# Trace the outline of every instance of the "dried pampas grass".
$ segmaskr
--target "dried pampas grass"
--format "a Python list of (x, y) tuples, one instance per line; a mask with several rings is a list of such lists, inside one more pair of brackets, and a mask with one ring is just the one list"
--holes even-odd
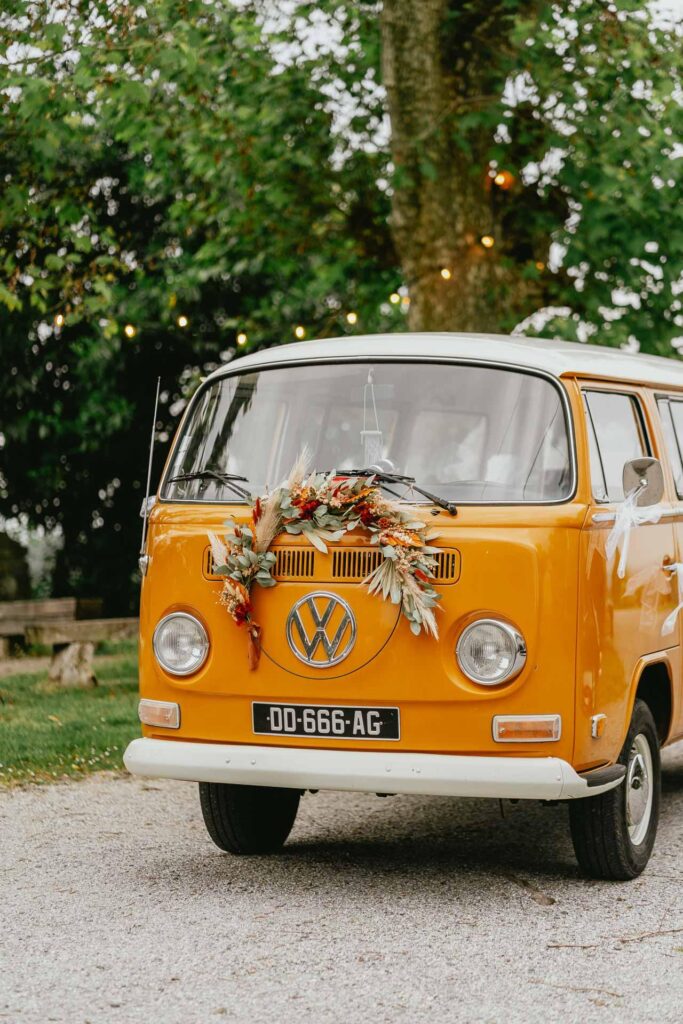
[(310, 467), (312, 454), (309, 447), (305, 445), (300, 452), (292, 469), (284, 485), (290, 490), (298, 488), (302, 485), (309, 471)]
[(215, 533), (209, 531), (208, 536), (210, 544), (214, 566), (222, 566), (226, 564), (228, 555), (227, 546)]
[(261, 500), (261, 515), (254, 527), (254, 549), (258, 552), (267, 552), (281, 528), (280, 508), (279, 507), (280, 497), (279, 490)]

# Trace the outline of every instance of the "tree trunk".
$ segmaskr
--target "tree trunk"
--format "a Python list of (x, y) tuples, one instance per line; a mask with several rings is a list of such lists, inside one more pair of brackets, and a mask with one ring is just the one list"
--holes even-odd
[(410, 297), (409, 327), (416, 330), (501, 331), (533, 310), (529, 287), (516, 266), (505, 255), (505, 241), (490, 182), (488, 154), (493, 141), (493, 126), (482, 117), (478, 127), (475, 115), (499, 96), (506, 77), (501, 63), (497, 68), (495, 57), (506, 49), (504, 35), (509, 29), (498, 1), (483, 0), (465, 5), (455, 0), (384, 0), (382, 15), (382, 67), (392, 131), (392, 154), (395, 170), (391, 225)]

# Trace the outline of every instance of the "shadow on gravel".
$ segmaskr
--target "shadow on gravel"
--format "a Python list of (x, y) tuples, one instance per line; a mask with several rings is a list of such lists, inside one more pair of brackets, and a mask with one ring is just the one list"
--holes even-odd
[(662, 788), (663, 794), (673, 794), (683, 792), (683, 765), (672, 767), (664, 767), (662, 774)]
[(298, 842), (296, 829), (285, 850), (287, 859), (299, 857), (327, 863), (339, 861), (369, 870), (379, 868), (413, 875), (417, 864), (422, 872), (452, 872), (454, 868), (478, 870), (494, 868), (503, 871), (520, 869), (550, 876), (576, 876), (577, 870), (569, 840), (566, 807), (519, 803), (515, 805), (504, 804), (504, 818), (496, 801), (426, 798), (419, 800), (396, 797), (386, 799), (387, 811), (377, 816), (369, 804), (367, 819), (354, 828), (334, 833), (326, 828), (324, 837)]
[[(362, 889), (391, 878), (391, 887), (399, 890), (417, 883), (432, 888), (452, 882), (454, 878), (489, 873), (535, 891), (515, 875), (520, 871), (550, 881), (579, 877), (570, 842), (566, 806), (506, 802), (502, 818), (498, 801), (427, 797), (378, 797), (335, 794), (333, 803), (324, 795), (305, 794), (293, 832), (281, 855), (263, 857), (206, 856), (206, 848), (197, 848), (197, 855), (184, 865), (189, 877), (214, 876), (277, 891), (283, 886), (307, 886), (324, 877), (326, 886), (346, 893), (351, 879)], [(173, 860), (174, 875), (180, 866)]]
[[(422, 895), (443, 893), (443, 885), (481, 888), (482, 875), (511, 883), (535, 902), (548, 906), (556, 901), (542, 892), (542, 886), (572, 880), (587, 886), (611, 885), (581, 878), (570, 841), (567, 805), (545, 805), (533, 802), (504, 803), (502, 816), (498, 801), (402, 796), (381, 798), (356, 794), (305, 794), (292, 835), (282, 853), (275, 856), (239, 858), (221, 854), (199, 842), (195, 852), (159, 862), (154, 869), (159, 882), (170, 869), (177, 885), (179, 877), (200, 878), (210, 887), (215, 883), (257, 888), (275, 895), (284, 891), (315, 889), (323, 880), (328, 897), (337, 892), (347, 900), (350, 886), (361, 896), (381, 884), (386, 897), (406, 892), (417, 885)], [(679, 757), (664, 769), (660, 843), (666, 843), (665, 831), (678, 820), (682, 810), (683, 766)]]
[[(413, 870), (418, 862), (422, 868), (494, 869), (500, 872), (522, 870), (546, 877), (581, 878), (575, 859), (570, 837), (567, 805), (521, 801), (516, 804), (504, 801), (502, 814), (498, 801), (465, 800), (442, 798), (412, 798), (390, 797), (384, 801), (388, 806), (388, 813), (374, 814), (370, 803), (366, 820), (352, 828), (333, 831), (323, 825), (324, 836), (306, 841), (298, 840), (296, 828), (284, 852), (284, 856), (312, 858), (329, 863), (341, 858), (369, 868), (378, 863), (385, 868)], [(680, 815), (681, 807), (677, 795), (683, 791), (683, 765), (679, 759), (675, 765), (664, 765), (661, 821), (663, 826)]]

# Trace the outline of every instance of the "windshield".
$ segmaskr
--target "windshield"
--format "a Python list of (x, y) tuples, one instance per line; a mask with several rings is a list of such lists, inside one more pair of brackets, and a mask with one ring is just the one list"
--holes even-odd
[[(573, 484), (567, 425), (559, 389), (548, 380), (533, 374), (486, 366), (429, 363), (347, 362), (278, 367), (218, 379), (200, 394), (184, 424), (161, 495), (165, 500), (241, 501), (229, 485), (211, 474), (235, 474), (249, 481), (245, 485), (254, 496), (283, 482), (304, 446), (310, 450), (312, 470), (327, 471), (375, 466), (385, 472), (412, 476), (418, 486), (429, 487), (453, 502), (548, 502), (568, 499)], [(404, 483), (398, 489), (405, 500), (425, 501)], [(195, 473), (197, 478), (171, 482), (171, 477)]]

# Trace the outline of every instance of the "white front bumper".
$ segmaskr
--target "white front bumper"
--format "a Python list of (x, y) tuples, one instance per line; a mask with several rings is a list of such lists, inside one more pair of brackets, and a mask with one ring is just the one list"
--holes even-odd
[(192, 781), (307, 789), (325, 789), (380, 793), (551, 800), (595, 796), (618, 785), (622, 778), (591, 787), (567, 762), (555, 757), (478, 756), (245, 745), (230, 745), (141, 738), (131, 742), (124, 755), (124, 763), (131, 773), (151, 777)]

